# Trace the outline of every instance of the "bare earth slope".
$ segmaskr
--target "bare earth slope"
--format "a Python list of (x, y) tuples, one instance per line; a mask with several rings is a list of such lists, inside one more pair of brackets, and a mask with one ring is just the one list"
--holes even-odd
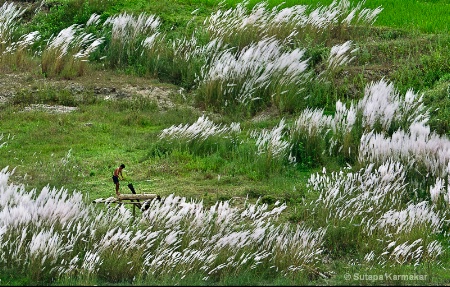
[(111, 100), (122, 98), (130, 98), (134, 96), (143, 97), (155, 101), (160, 109), (171, 109), (174, 105), (169, 96), (179, 92), (176, 87), (166, 84), (162, 84), (155, 80), (121, 74), (111, 71), (90, 71), (87, 75), (69, 80), (63, 79), (50, 79), (26, 73), (4, 73), (0, 74), (0, 103), (4, 103), (10, 101), (13, 97), (19, 93), (37, 93), (41, 90), (50, 90), (58, 91), (62, 90), (69, 91), (73, 96), (84, 95), (100, 97), (104, 99)]

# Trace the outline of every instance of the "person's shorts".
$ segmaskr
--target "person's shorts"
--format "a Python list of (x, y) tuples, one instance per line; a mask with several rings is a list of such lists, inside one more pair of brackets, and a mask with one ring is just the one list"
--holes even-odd
[(119, 183), (119, 180), (117, 176), (112, 176), (112, 177), (114, 184), (115, 184)]

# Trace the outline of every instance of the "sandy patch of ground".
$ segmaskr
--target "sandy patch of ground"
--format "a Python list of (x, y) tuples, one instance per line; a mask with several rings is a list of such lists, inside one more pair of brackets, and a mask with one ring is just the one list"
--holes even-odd
[[(138, 97), (143, 97), (154, 101), (160, 109), (165, 110), (175, 107), (172, 96), (178, 92), (178, 88), (172, 85), (161, 83), (154, 79), (133, 76), (120, 74), (113, 71), (91, 71), (87, 75), (70, 80), (60, 79), (49, 79), (42, 76), (25, 73), (19, 73), (11, 74), (5, 73), (0, 75), (0, 104), (6, 103), (19, 92), (24, 93), (32, 93), (44, 89), (65, 90), (74, 95), (88, 94), (100, 97), (106, 100), (114, 100)], [(25, 108), (24, 111), (37, 110), (46, 111), (52, 113), (62, 113), (74, 111), (77, 108), (57, 105), (50, 105), (34, 104)]]

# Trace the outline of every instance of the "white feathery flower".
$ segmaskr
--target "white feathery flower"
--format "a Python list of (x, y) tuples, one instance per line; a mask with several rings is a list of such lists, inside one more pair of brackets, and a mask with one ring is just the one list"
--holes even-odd
[(425, 201), (423, 201), (417, 204), (411, 204), (406, 207), (406, 209), (398, 211), (394, 210), (390, 210), (383, 214), (374, 224), (372, 228), (378, 228), (383, 230), (388, 233), (409, 233), (420, 228), (426, 228), (428, 234), (439, 233), (444, 223), (439, 213), (434, 211), (433, 207)]
[(383, 8), (380, 6), (374, 9), (369, 9), (365, 8), (363, 9), (359, 12), (358, 21), (370, 24), (373, 24), (375, 21), (378, 15), (382, 12)]
[(324, 109), (315, 109), (307, 108), (303, 110), (296, 120), (291, 128), (291, 137), (295, 134), (306, 134), (309, 136), (320, 136), (326, 130), (331, 127), (331, 117), (323, 114)]
[(156, 41), (160, 35), (160, 34), (158, 31), (150, 36), (146, 37), (143, 41), (141, 45), (145, 48), (147, 49), (151, 49), (156, 43)]
[(427, 245), (426, 250), (428, 254), (429, 257), (434, 258), (438, 257), (439, 256), (445, 252), (445, 250), (441, 243), (437, 240), (434, 240)]
[(351, 54), (355, 53), (358, 49), (356, 48), (352, 50), (351, 51), (353, 42), (350, 40), (340, 45), (334, 45), (331, 49), (330, 54), (327, 61), (328, 61), (328, 69), (332, 69), (331, 70), (335, 69), (340, 66), (343, 66), (351, 62), (354, 58), (355, 57), (349, 57), (349, 54)]
[(40, 39), (40, 35), (38, 31), (34, 31), (20, 37), (18, 41), (12, 43), (5, 49), (4, 54), (9, 53), (13, 53), (17, 51), (18, 50), (23, 50), (32, 45), (37, 41)]
[(93, 34), (89, 33), (83, 33), (81, 25), (74, 24), (60, 31), (57, 36), (51, 37), (48, 41), (47, 50), (52, 50), (56, 52), (58, 59), (68, 55), (69, 51), (74, 51), (74, 58), (86, 58), (91, 53), (103, 42), (103, 38), (96, 38)]
[(74, 58), (86, 58), (101, 45), (104, 41), (103, 37), (92, 41), (92, 39), (90, 39), (91, 44), (86, 48), (80, 51), (74, 55)]
[(388, 83), (383, 79), (379, 81), (366, 86), (363, 99), (358, 103), (358, 109), (362, 111), (363, 117), (363, 126), (368, 132), (374, 127), (376, 123), (380, 123), (385, 131), (389, 130), (392, 123), (396, 121), (408, 126), (414, 123), (420, 123), (425, 124), (429, 117), (428, 112), (422, 103), (422, 96), (418, 97), (412, 90), (408, 90), (404, 98), (401, 98), (392, 83)]
[(223, 51), (213, 56), (211, 62), (202, 67), (202, 73), (199, 77), (199, 86), (206, 85), (211, 82), (220, 82), (222, 86), (226, 86), (224, 98), (233, 96), (232, 100), (245, 105), (259, 98), (256, 91), (265, 91), (274, 81), (282, 85), (292, 84), (297, 85), (308, 79), (307, 66), (307, 60), (302, 60), (305, 50), (299, 49), (295, 49), (289, 52), (283, 52), (279, 41), (273, 38), (264, 38), (256, 43), (245, 47), (234, 54), (229, 50)]
[(112, 35), (113, 39), (126, 43), (128, 41), (135, 39), (139, 35), (153, 33), (159, 28), (161, 22), (157, 16), (144, 13), (140, 14), (136, 17), (125, 12), (118, 15), (111, 16), (107, 18), (103, 25), (105, 26), (112, 25)]
[(99, 15), (95, 13), (93, 13), (90, 17), (86, 23), (86, 27), (93, 25), (98, 25), (98, 24), (100, 21), (100, 15)]
[(6, 2), (0, 7), (0, 41), (4, 41), (8, 40), (11, 34), (13, 33), (17, 26), (15, 21), (25, 13), (26, 9), (18, 7), (18, 5), (13, 2), (10, 3)]
[(419, 123), (415, 123), (411, 125), (409, 133), (402, 130), (395, 131), (390, 138), (382, 134), (373, 133), (363, 134), (360, 142), (358, 160), (361, 162), (382, 162), (390, 158), (400, 161), (406, 166), (411, 167), (418, 164), (425, 169), (425, 172), (436, 178), (439, 177), (446, 177), (448, 173), (447, 167), (450, 160), (450, 140), (435, 133), (430, 133), (429, 127)]
[(439, 198), (441, 193), (444, 189), (445, 185), (445, 181), (443, 179), (439, 178), (437, 178), (434, 186), (430, 186), (430, 194), (432, 202), (435, 203), (437, 202)]
[(216, 124), (210, 120), (207, 116), (203, 115), (198, 118), (196, 122), (190, 125), (189, 124), (174, 126), (164, 129), (159, 135), (159, 139), (166, 139), (183, 140), (189, 142), (195, 140), (202, 142), (209, 138), (209, 137), (218, 136), (229, 133), (237, 133), (240, 129), (239, 123), (232, 123), (229, 127), (221, 124)]
[(285, 133), (284, 128), (285, 130), (285, 122), (284, 117), (280, 122), (278, 126), (274, 127), (272, 130), (268, 131), (269, 130), (264, 130), (256, 134), (252, 134), (256, 137), (256, 143), (258, 150), (258, 154), (268, 154), (275, 158), (281, 158), (287, 155), (287, 153), (290, 147), (290, 142), (283, 139)]
[(82, 270), (87, 272), (88, 273), (93, 273), (97, 272), (100, 267), (102, 263), (101, 257), (95, 252), (88, 250), (85, 255), (81, 267)]
[(165, 243), (169, 246), (176, 242), (179, 239), (177, 239), (179, 232), (177, 231), (171, 231), (166, 237), (165, 239)]

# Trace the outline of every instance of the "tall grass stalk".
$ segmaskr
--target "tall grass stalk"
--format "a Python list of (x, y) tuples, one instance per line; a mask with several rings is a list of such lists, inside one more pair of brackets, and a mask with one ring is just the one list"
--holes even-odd
[(84, 32), (82, 25), (73, 24), (69, 27), (62, 30), (57, 35), (50, 38), (45, 49), (42, 53), (41, 66), (43, 73), (50, 77), (55, 76), (60, 76), (70, 78), (83, 75), (86, 68), (86, 61), (88, 60), (89, 54), (96, 50), (103, 41), (103, 38), (98, 38), (91, 33)]
[(291, 143), (287, 140), (285, 119), (282, 119), (277, 126), (270, 130), (263, 130), (260, 132), (251, 130), (250, 137), (256, 139), (258, 165), (262, 170), (261, 174), (269, 174), (275, 171), (279, 171), (287, 159), (291, 162), (295, 162), (295, 158), (290, 155)]
[(394, 84), (383, 80), (367, 85), (364, 92), (364, 97), (359, 101), (358, 106), (362, 113), (362, 123), (364, 131), (368, 132), (372, 130), (389, 134), (401, 128), (406, 131), (412, 123), (421, 123), (426, 124), (429, 118), (429, 112), (423, 104), (423, 96), (417, 94), (410, 88), (402, 98), (395, 88)]
[[(207, 117), (204, 115), (197, 119), (197, 121), (192, 124), (188, 124), (175, 126), (175, 125), (165, 129), (158, 135), (162, 145), (169, 145), (173, 148), (175, 144), (178, 148), (189, 151), (193, 153), (203, 155), (218, 152), (224, 154), (230, 152), (229, 147), (236, 149), (238, 143), (239, 143), (237, 139), (241, 131), (240, 124), (238, 123), (232, 123), (228, 126), (220, 124), (216, 124)], [(222, 146), (225, 142), (229, 142), (225, 146), (225, 150), (220, 150), (218, 143), (220, 142)]]
[[(247, 268), (266, 268), (264, 266), (273, 266), (288, 273), (297, 268), (302, 269), (303, 264), (314, 264), (321, 251), (320, 244), (324, 229), (314, 231), (303, 226), (292, 229), (287, 226), (278, 226), (271, 223), (287, 206), (277, 204), (271, 211), (266, 204), (248, 204), (246, 208), (242, 209), (231, 207), (229, 202), (218, 202), (208, 210), (204, 210), (201, 202), (188, 202), (183, 198), (169, 195), (163, 205), (153, 201), (148, 213), (143, 214), (145, 219), (159, 226), (171, 227), (176, 230), (186, 230), (186, 232), (171, 232), (171, 241), (166, 241), (167, 246), (175, 246), (168, 250), (175, 260), (171, 263), (154, 265), (156, 259), (162, 260), (161, 256), (152, 255), (152, 269), (158, 266), (157, 272), (168, 272), (170, 268), (164, 270), (163, 266), (171, 266), (182, 275), (186, 275), (194, 267), (205, 271), (205, 279), (217, 276), (224, 272), (237, 274)], [(280, 255), (285, 252), (292, 252), (291, 261), (286, 261), (274, 254)], [(185, 252), (180, 253), (175, 251), (176, 246), (186, 246)], [(173, 228), (179, 225), (181, 228)], [(204, 259), (203, 263), (198, 261)]]
[(209, 64), (214, 57), (226, 49), (221, 40), (217, 38), (213, 39), (204, 44), (201, 35), (193, 35), (190, 37), (184, 37), (180, 39), (176, 39), (172, 40), (173, 60), (172, 64), (173, 68), (172, 74), (176, 73), (179, 77), (179, 84), (186, 89), (194, 89), (198, 83), (198, 78), (201, 73), (204, 66)]
[(32, 45), (40, 39), (40, 36), (38, 31), (34, 31), (24, 35), (20, 37), (18, 41), (17, 42), (13, 42), (10, 46), (8, 46), (4, 53), (11, 53), (18, 49), (24, 49)]
[[(302, 224), (293, 225), (281, 223), (278, 219), (287, 208), (285, 203), (265, 204), (260, 201), (234, 206), (232, 200), (217, 202), (207, 209), (202, 202), (172, 195), (148, 203), (149, 207), (137, 222), (126, 207), (108, 205), (103, 209), (87, 204), (81, 193), (45, 186), (40, 191), (10, 182), (14, 171), (0, 170), (0, 268), (14, 273), (31, 283), (52, 283), (56, 280), (73, 277), (90, 283), (98, 280), (136, 284), (152, 282), (166, 278), (173, 283), (192, 274), (199, 275), (208, 285), (220, 282), (223, 277), (244, 275), (250, 270), (261, 276), (294, 276), (298, 274), (322, 274), (321, 265), (331, 259), (341, 259), (340, 255), (356, 257), (355, 261), (372, 266), (392, 267), (440, 262), (448, 253), (447, 246), (450, 212), (450, 143), (447, 137), (436, 133), (427, 125), (429, 114), (420, 96), (411, 89), (401, 96), (385, 79), (367, 85), (358, 102), (336, 101), (334, 115), (325, 115), (324, 109), (308, 108), (314, 94), (305, 96), (303, 89), (308, 81), (333, 80), (340, 68), (353, 60), (353, 41), (335, 45), (336, 40), (348, 39), (352, 22), (372, 25), (381, 9), (363, 9), (364, 0), (353, 6), (348, 1), (333, 1), (331, 5), (314, 8), (300, 5), (281, 9), (281, 4), (270, 11), (266, 2), (258, 3), (250, 12), (245, 8), (250, 2), (244, 2), (227, 11), (220, 10), (207, 19), (207, 36), (199, 29), (192, 35), (166, 41), (166, 35), (159, 32), (159, 17), (142, 13), (137, 16), (125, 13), (109, 17), (103, 24), (97, 13), (91, 16), (85, 27), (103, 27), (103, 38), (87, 33), (81, 25), (73, 25), (50, 38), (41, 58), (42, 71), (50, 76), (72, 77), (83, 73), (87, 59), (105, 40), (106, 58), (112, 67), (138, 66), (142, 71), (170, 78), (188, 89), (198, 85), (197, 102), (206, 108), (250, 115), (271, 105), (284, 112), (289, 107), (302, 111), (290, 126), (283, 118), (273, 129), (254, 130), (247, 134), (251, 140), (239, 141), (243, 137), (239, 122), (229, 125), (215, 124), (203, 115), (195, 123), (168, 127), (160, 133), (157, 148), (172, 150), (181, 149), (202, 157), (216, 153), (223, 158), (231, 151), (246, 167), (258, 171), (260, 178), (299, 163), (307, 167), (324, 165), (331, 157), (349, 166), (338, 171), (311, 175), (307, 187), (310, 197), (304, 200), (305, 215)], [(14, 39), (15, 21), (25, 12), (12, 4), (5, 3), (0, 10), (1, 59), (15, 53), (17, 58), (39, 39), (39, 33), (33, 32)], [(332, 46), (315, 79), (307, 56), (308, 47), (317, 43)], [(70, 180), (69, 174), (79, 168), (70, 151), (56, 164), (50, 166), (57, 182)], [(0, 150), (11, 139), (0, 134)], [(37, 161), (39, 169), (46, 165)]]
[(303, 48), (285, 52), (279, 41), (273, 38), (264, 38), (256, 43), (245, 47), (242, 51), (234, 53), (230, 50), (226, 50), (214, 56), (210, 64), (203, 67), (198, 86), (198, 101), (215, 108), (222, 107), (229, 110), (241, 106), (250, 106), (250, 112), (270, 104), (275, 93), (281, 95), (288, 90), (284, 87), (298, 86), (308, 78), (307, 67), (307, 60), (303, 60), (304, 52)]
[(19, 7), (13, 2), (9, 3), (5, 1), (0, 8), (0, 42), (2, 46), (6, 43), (10, 42), (14, 32), (18, 28), (17, 21), (25, 12), (25, 9)]
[[(389, 161), (374, 169), (374, 165), (369, 165), (358, 172), (344, 171), (334, 172), (327, 176), (325, 169), (322, 175), (318, 174), (311, 176), (308, 182), (311, 189), (320, 194), (318, 199), (310, 202), (311, 209), (315, 216), (316, 220), (323, 220), (325, 224), (335, 227), (347, 229), (352, 224), (365, 244), (356, 248), (359, 254), (366, 252), (366, 261), (378, 260), (377, 264), (386, 265), (407, 264), (411, 263), (416, 265), (428, 260), (435, 261), (444, 253), (444, 247), (437, 239), (437, 235), (442, 233), (448, 226), (448, 210), (439, 211), (426, 201), (411, 202), (408, 198), (408, 189), (415, 188), (407, 184), (405, 167), (398, 162)], [(350, 242), (338, 242), (332, 241), (328, 244), (340, 246), (351, 246)]]
[[(350, 103), (349, 107), (339, 100), (336, 103), (336, 110), (333, 116), (325, 116), (322, 109), (307, 109), (300, 114), (290, 132), (293, 147), (306, 146), (306, 142), (315, 145), (319, 137), (331, 156), (343, 157), (347, 163), (358, 162), (362, 165), (373, 163), (381, 164), (390, 158), (401, 162), (407, 166), (416, 165), (415, 169), (425, 175), (429, 174), (433, 178), (446, 176), (448, 139), (430, 131), (430, 127), (425, 124), (429, 118), (429, 112), (422, 102), (422, 97), (410, 90), (404, 96), (400, 96), (392, 84), (383, 80), (367, 85), (362, 99), (356, 104)], [(298, 134), (303, 131), (303, 140)], [(314, 151), (310, 151), (308, 155), (313, 156)], [(315, 158), (319, 157), (316, 152)]]
[[(198, 80), (198, 89), (197, 102), (207, 106), (211, 106), (218, 111), (235, 110), (237, 106), (242, 113), (252, 114), (265, 107), (272, 105), (276, 107), (281, 111), (288, 111), (292, 112), (308, 106), (308, 102), (316, 102), (318, 99), (309, 99), (312, 95), (306, 94), (305, 88), (314, 89), (307, 81), (312, 81), (309, 59), (304, 56), (309, 48), (295, 48), (300, 44), (293, 45), (296, 36), (305, 38), (292, 23), (304, 28), (318, 30), (309, 37), (315, 38), (324, 33), (318, 31), (330, 30), (334, 27), (342, 24), (349, 25), (355, 21), (371, 24), (380, 12), (381, 8), (373, 10), (362, 8), (362, 2), (354, 7), (347, 1), (334, 1), (330, 6), (317, 8), (308, 14), (308, 7), (300, 5), (279, 10), (280, 6), (274, 7), (271, 11), (267, 9), (267, 2), (261, 2), (254, 6), (250, 13), (246, 8), (248, 2), (239, 3), (236, 8), (225, 11), (220, 10), (207, 19), (208, 31), (213, 39), (217, 39), (231, 47), (213, 56), (211, 61), (203, 67)], [(344, 43), (332, 46), (327, 61), (327, 65), (318, 75), (319, 82), (325, 75), (328, 80), (335, 81), (334, 77), (341, 67), (351, 62), (357, 49), (353, 47), (353, 42), (348, 40)], [(304, 43), (299, 46), (308, 47), (308, 43)], [(287, 31), (281, 34), (280, 30)]]
[(28, 60), (32, 54), (29, 49), (40, 37), (37, 31), (26, 34), (18, 37), (16, 32), (18, 29), (21, 17), (25, 13), (26, 9), (18, 7), (14, 2), (9, 3), (5, 2), (0, 8), (0, 60), (2, 64), (2, 68), (8, 67), (14, 69), (20, 69), (27, 68), (28, 65), (36, 65)]
[(289, 139), (292, 148), (291, 155), (295, 157), (295, 161), (305, 166), (320, 166), (325, 164), (325, 156), (324, 152), (326, 149), (326, 135), (329, 133), (331, 124), (331, 116), (323, 116), (323, 109), (311, 109), (307, 108), (296, 119), (292, 126), (289, 129)]
[(262, 203), (246, 203), (244, 207), (232, 207), (230, 201), (218, 202), (209, 209), (205, 208), (201, 202), (189, 201), (185, 198), (172, 195), (149, 203), (150, 207), (136, 225), (129, 225), (132, 216), (130, 211), (122, 206), (116, 208), (110, 207), (102, 211), (92, 205), (87, 205), (80, 192), (69, 193), (65, 190), (46, 187), (39, 191), (35, 190), (27, 191), (24, 185), (9, 184), (9, 179), (14, 172), (4, 168), (0, 173), (0, 240), (2, 247), (0, 254), (0, 265), (4, 268), (14, 268), (16, 274), (21, 274), (34, 282), (51, 282), (56, 279), (69, 277), (90, 280), (101, 279), (110, 282), (149, 282), (162, 276), (169, 278), (182, 278), (191, 272), (202, 274), (206, 282), (215, 282), (224, 272), (237, 274), (253, 269), (265, 272), (269, 266), (285, 275), (298, 271), (309, 272), (305, 267), (312, 268), (320, 261), (321, 247), (325, 229), (320, 228), (316, 230), (303, 226), (279, 225), (277, 219), (286, 208), (285, 204), (276, 203), (273, 209)]
[[(142, 13), (134, 15), (123, 12), (109, 17), (102, 23), (99, 15), (93, 13), (85, 25), (88, 29), (100, 28), (94, 34), (101, 34), (101, 37), (81, 31), (81, 25), (74, 24), (48, 39), (47, 48), (43, 51), (41, 62), (42, 72), (48, 76), (60, 75), (69, 78), (84, 74), (89, 56), (104, 42), (106, 55), (99, 55), (98, 59), (106, 59), (110, 67), (126, 68), (131, 66), (140, 74), (149, 74), (182, 86), (188, 90), (198, 86), (195, 97), (198, 104), (210, 107), (217, 111), (238, 109), (242, 113), (251, 115), (267, 106), (274, 105), (281, 111), (294, 111), (307, 106), (307, 96), (303, 91), (305, 82), (311, 79), (304, 48), (295, 48), (298, 44), (293, 45), (298, 26), (306, 25), (322, 31), (339, 23), (366, 22), (371, 24), (380, 10), (363, 9), (361, 3), (354, 7), (347, 1), (334, 1), (330, 6), (318, 8), (312, 11), (306, 6), (300, 5), (282, 9), (278, 6), (271, 10), (267, 8), (267, 2), (258, 3), (250, 13), (245, 7), (249, 2), (239, 3), (235, 9), (218, 12), (205, 21), (209, 35), (198, 29), (189, 37), (183, 36), (178, 39), (165, 40), (165, 35), (159, 32), (161, 22), (158, 16)], [(350, 48), (351, 40), (341, 45), (335, 45), (331, 50), (328, 69), (335, 69), (338, 64), (348, 63), (351, 59), (346, 55)], [(236, 44), (226, 40), (224, 33), (228, 33), (234, 37), (242, 37), (246, 42)], [(287, 31), (285, 36), (281, 31)]]
[(125, 12), (108, 17), (102, 26), (106, 28), (111, 28), (111, 34), (108, 35), (109, 44), (106, 56), (111, 67), (124, 67), (138, 63), (142, 59), (141, 54), (144, 53), (144, 47), (151, 48), (153, 43), (158, 35), (159, 34), (158, 30), (161, 23), (159, 17), (142, 13), (136, 16)]
[(374, 162), (378, 163), (388, 158), (394, 158), (402, 162), (407, 166), (411, 168), (411, 172), (418, 180), (417, 184), (425, 180), (429, 180), (434, 183), (435, 179), (439, 177), (445, 178), (448, 174), (450, 143), (448, 139), (430, 131), (429, 127), (416, 123), (407, 131), (399, 130), (388, 136), (372, 132), (362, 135), (358, 158), (360, 162)]
[[(267, 37), (275, 37), (279, 40), (288, 43), (295, 40), (305, 43), (307, 43), (306, 39), (315, 39), (315, 44), (319, 43), (325, 39), (321, 34), (326, 34), (326, 36), (342, 34), (347, 26), (359, 24), (372, 25), (381, 11), (381, 7), (374, 9), (363, 8), (364, 1), (360, 1), (355, 7), (347, 0), (334, 1), (328, 6), (319, 5), (315, 10), (312, 6), (304, 5), (292, 5), (291, 7), (281, 8), (281, 4), (271, 9), (268, 8), (268, 3), (264, 1), (257, 3), (249, 12), (247, 8), (249, 1), (244, 1), (237, 4), (236, 7), (224, 11), (220, 9), (204, 21), (207, 26), (207, 30), (213, 38), (217, 37), (222, 39), (226, 43), (242, 48)], [(341, 35), (342, 38), (349, 35)], [(335, 32), (340, 30), (340, 34)]]
[(321, 73), (327, 72), (332, 73), (337, 73), (337, 70), (351, 62), (355, 57), (349, 55), (355, 53), (359, 49), (353, 48), (353, 42), (349, 40), (342, 44), (335, 45), (331, 48), (329, 56), (327, 60), (327, 69)]

